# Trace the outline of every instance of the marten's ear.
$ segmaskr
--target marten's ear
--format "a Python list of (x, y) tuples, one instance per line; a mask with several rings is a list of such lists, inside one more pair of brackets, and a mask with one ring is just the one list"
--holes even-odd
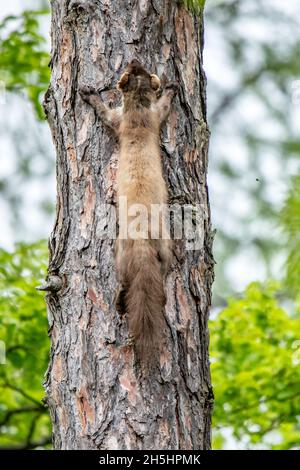
[(153, 74), (151, 75), (150, 76), (150, 83), (153, 90), (158, 90), (160, 87), (160, 80), (158, 76), (154, 74)]
[(123, 90), (125, 86), (128, 82), (129, 78), (129, 74), (130, 73), (126, 72), (122, 74), (118, 82), (117, 83), (117, 89), (121, 91)]

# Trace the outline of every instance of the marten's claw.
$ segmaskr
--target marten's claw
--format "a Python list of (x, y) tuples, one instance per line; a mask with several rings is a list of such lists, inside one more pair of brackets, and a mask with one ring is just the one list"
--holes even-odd
[(174, 95), (178, 92), (179, 86), (178, 82), (174, 81), (170, 82), (165, 85), (165, 90), (173, 92)]
[(134, 346), (134, 337), (130, 335), (129, 335), (125, 342), (126, 344), (126, 346)]
[(89, 99), (91, 95), (98, 95), (98, 93), (96, 89), (90, 86), (82, 86), (79, 90), (79, 92), (83, 100), (89, 102)]

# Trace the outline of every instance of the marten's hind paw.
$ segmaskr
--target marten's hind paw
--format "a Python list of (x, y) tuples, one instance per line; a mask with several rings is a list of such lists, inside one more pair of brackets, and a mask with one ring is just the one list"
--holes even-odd
[(123, 287), (120, 287), (118, 291), (117, 292), (115, 300), (115, 305), (116, 309), (120, 315), (121, 316), (122, 316), (126, 313), (125, 296), (125, 291)]
[(134, 340), (133, 336), (129, 335), (127, 339), (126, 340), (126, 346), (134, 346)]

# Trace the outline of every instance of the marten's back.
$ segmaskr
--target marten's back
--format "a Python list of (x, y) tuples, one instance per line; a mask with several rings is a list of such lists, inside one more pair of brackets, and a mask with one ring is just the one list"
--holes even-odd
[(160, 151), (159, 138), (159, 127), (154, 121), (153, 117), (150, 110), (146, 109), (142, 112), (136, 112), (128, 113), (124, 117), (120, 131), (120, 151), (117, 178), (117, 185), (118, 197), (125, 196), (128, 198), (128, 204), (140, 203), (145, 204), (157, 204), (166, 202), (166, 186), (163, 178)]

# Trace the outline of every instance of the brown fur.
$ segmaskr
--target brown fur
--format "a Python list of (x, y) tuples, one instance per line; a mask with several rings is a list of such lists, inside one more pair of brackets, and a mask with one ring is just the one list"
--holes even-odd
[[(128, 66), (118, 82), (118, 89), (123, 93), (123, 106), (112, 110), (105, 107), (97, 93), (93, 90), (85, 88), (81, 89), (82, 98), (93, 106), (101, 119), (116, 131), (120, 142), (120, 152), (117, 179), (117, 198), (126, 197), (128, 210), (134, 204), (143, 204), (151, 215), (151, 204), (166, 204), (168, 199), (166, 183), (163, 178), (160, 151), (160, 126), (167, 117), (175, 91), (175, 85), (171, 84), (158, 100), (157, 91), (160, 85), (159, 79), (155, 74), (150, 75), (135, 59)], [(116, 264), (120, 285), (117, 303), (119, 309), (125, 309), (128, 314), (129, 330), (141, 360), (146, 362), (155, 357), (160, 345), (165, 324), (163, 312), (165, 303), (165, 296), (163, 283), (171, 261), (171, 240), (161, 238), (165, 217), (160, 216), (161, 230), (158, 239), (152, 239), (149, 230), (148, 239), (144, 239), (145, 234), (141, 234), (135, 239), (123, 239), (119, 237), (116, 243)], [(127, 214), (127, 224), (135, 218)], [(148, 219), (150, 228), (150, 217)]]

